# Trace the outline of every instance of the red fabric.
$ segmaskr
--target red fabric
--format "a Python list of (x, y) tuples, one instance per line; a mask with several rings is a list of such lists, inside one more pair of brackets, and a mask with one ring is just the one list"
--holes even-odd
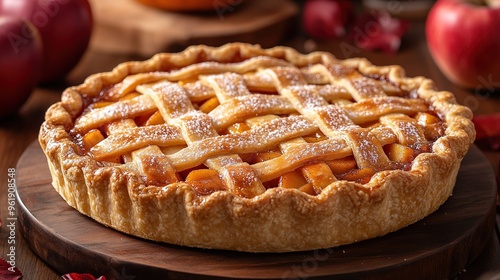
[(106, 280), (105, 276), (102, 276), (98, 278), (95, 278), (93, 275), (85, 273), (81, 274), (77, 273), (70, 273), (62, 276), (63, 279), (66, 280)]

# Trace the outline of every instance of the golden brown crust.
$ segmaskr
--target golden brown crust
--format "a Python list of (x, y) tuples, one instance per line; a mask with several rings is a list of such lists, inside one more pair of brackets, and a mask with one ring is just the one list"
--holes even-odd
[[(152, 240), (188, 246), (256, 252), (278, 252), (307, 250), (342, 245), (386, 234), (418, 221), (434, 211), (451, 195), (461, 160), (467, 152), (475, 137), (471, 110), (457, 104), (452, 93), (437, 91), (432, 81), (422, 77), (408, 78), (400, 66), (377, 67), (362, 59), (336, 60), (331, 54), (320, 52), (303, 55), (287, 47), (263, 49), (257, 46), (235, 43), (216, 48), (196, 46), (177, 54), (159, 54), (147, 61), (123, 63), (110, 72), (93, 75), (82, 84), (64, 91), (61, 101), (49, 108), (38, 138), (47, 157), (55, 188), (71, 206), (101, 223), (121, 231)], [(81, 148), (71, 139), (70, 132), (84, 109), (84, 98), (96, 96), (103, 90), (120, 83), (121, 89), (134, 88), (134, 84), (121, 83), (129, 75), (145, 73), (142, 81), (156, 81), (155, 76), (168, 69), (182, 69), (200, 60), (226, 62), (251, 58), (258, 56), (269, 56), (301, 67), (311, 64), (333, 62), (355, 67), (365, 76), (381, 75), (406, 91), (416, 93), (446, 122), (445, 134), (432, 144), (432, 152), (420, 154), (414, 159), (410, 171), (390, 170), (377, 172), (366, 185), (342, 180), (332, 183), (314, 197), (297, 189), (272, 188), (250, 198), (227, 191), (218, 191), (208, 195), (197, 195), (185, 181), (162, 186), (148, 185), (132, 170), (116, 165), (100, 162), (80, 152)]]

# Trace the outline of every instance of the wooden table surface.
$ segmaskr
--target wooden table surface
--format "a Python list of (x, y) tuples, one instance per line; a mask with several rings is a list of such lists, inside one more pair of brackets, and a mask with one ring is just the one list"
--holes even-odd
[[(80, 63), (68, 77), (64, 84), (37, 88), (18, 115), (11, 119), (0, 121), (0, 208), (1, 218), (4, 224), (0, 229), (0, 258), (7, 259), (12, 244), (8, 244), (10, 230), (6, 226), (9, 215), (7, 206), (8, 184), (9, 172), (13, 172), (19, 157), (27, 147), (31, 143), (37, 138), (38, 131), (46, 110), (50, 105), (58, 101), (62, 90), (69, 85), (81, 83), (85, 77), (92, 73), (110, 70), (114, 66), (120, 62), (132, 59), (143, 59), (136, 57), (100, 53), (89, 49)], [(433, 79), (439, 89), (452, 91), (456, 96), (457, 101), (470, 107), (476, 116), (500, 112), (500, 91), (487, 91), (478, 92), (459, 88), (450, 83), (437, 68), (429, 54), (425, 41), (423, 21), (414, 21), (404, 39), (403, 44), (399, 52), (392, 54), (362, 51), (339, 41), (313, 42), (306, 38), (299, 29), (283, 44), (292, 46), (303, 52), (311, 50), (319, 50), (330, 51), (340, 58), (359, 56), (366, 57), (376, 65), (401, 64), (406, 70), (408, 76), (425, 76)], [(497, 206), (497, 225), (489, 245), (479, 257), (461, 273), (454, 279), (493, 279), (492, 275), (500, 276), (500, 212)], [(15, 241), (15, 261), (18, 268), (23, 274), (25, 279), (61, 279), (59, 273), (48, 266), (32, 252), (17, 230), (14, 239)], [(498, 177), (500, 157), (500, 151), (493, 151), (480, 145), (482, 151), (491, 163)]]

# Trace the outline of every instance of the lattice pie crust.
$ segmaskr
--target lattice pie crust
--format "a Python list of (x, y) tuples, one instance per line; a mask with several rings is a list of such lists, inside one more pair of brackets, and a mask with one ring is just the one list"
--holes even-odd
[(423, 77), (407, 78), (400, 66), (377, 67), (360, 58), (340, 60), (325, 52), (302, 54), (286, 46), (262, 50), (259, 46), (235, 43), (219, 47), (193, 46), (180, 53), (157, 55), (146, 61), (123, 63), (110, 72), (92, 75), (82, 84), (65, 90), (60, 101), (49, 108), (39, 136), (39, 141), (47, 157), (54, 187), (69, 205), (99, 222), (120, 231), (147, 239), (186, 246), (256, 252), (281, 252), (317, 249), (347, 244), (383, 235), (418, 221), (436, 210), (452, 193), (460, 163), (475, 138), (471, 110), (457, 104), (451, 92), (436, 91), (432, 81)]

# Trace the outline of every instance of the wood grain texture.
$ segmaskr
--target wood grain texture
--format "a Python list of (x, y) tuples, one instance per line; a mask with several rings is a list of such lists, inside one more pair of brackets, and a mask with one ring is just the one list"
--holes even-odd
[(453, 196), (438, 210), (423, 220), (401, 230), (382, 237), (336, 248), (303, 252), (276, 254), (258, 254), (213, 250), (195, 249), (153, 242), (130, 236), (105, 227), (84, 216), (66, 204), (50, 184), (50, 176), (43, 153), (37, 142), (29, 146), (20, 159), (17, 166), (18, 174), (19, 221), (22, 234), (35, 252), (43, 259), (62, 274), (75, 271), (84, 271), (114, 279), (123, 279), (130, 276), (136, 279), (202, 279), (222, 279), (227, 278), (278, 279), (289, 278), (328, 279), (333, 276), (346, 279), (439, 279), (452, 278), (476, 258), (490, 240), (494, 231), (496, 186), (492, 168), (475, 145), (463, 161)]
[(115, 54), (127, 54), (147, 56), (151, 56), (159, 52), (172, 51), (178, 51), (190, 45), (199, 44), (220, 45), (225, 43), (238, 41), (259, 44), (265, 47), (270, 47), (279, 44), (290, 31), (291, 21), (299, 12), (299, 7), (291, 0), (272, 0), (233, 1), (228, 7), (214, 1), (214, 8), (206, 12), (190, 13), (171, 12), (144, 5), (134, 0), (90, 0), (94, 13), (95, 25), (91, 47), (97, 51)]
[[(39, 127), (43, 120), (43, 114), (50, 105), (60, 98), (60, 93), (47, 90), (41, 89), (30, 97), (17, 116), (7, 119), (0, 120), (0, 215), (4, 225), (0, 229), (0, 257), (6, 259), (10, 251), (10, 247), (14, 245), (16, 257), (15, 260), (16, 265), (24, 275), (24, 279), (35, 279), (32, 275), (41, 276), (37, 279), (59, 279), (59, 275), (50, 268), (48, 268), (42, 260), (38, 258), (24, 241), (19, 231), (19, 222), (16, 220), (15, 244), (8, 244), (8, 238), (11, 233), (7, 227), (6, 229), (8, 214), (7, 208), (8, 182), (7, 176), (9, 168), (15, 168), (18, 160), (25, 150), (37, 137)], [(16, 206), (16, 212), (20, 213), (18, 205)]]

